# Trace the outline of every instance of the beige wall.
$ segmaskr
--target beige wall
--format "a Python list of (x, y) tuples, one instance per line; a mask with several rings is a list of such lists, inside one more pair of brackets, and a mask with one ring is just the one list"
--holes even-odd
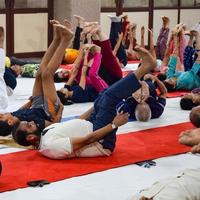
[(1, 18), (0, 23), (0, 27), (1, 25), (4, 29), (5, 33), (4, 48), (6, 49), (5, 40), (6, 42), (6, 18), (5, 14), (0, 14), (0, 20)]
[(54, 0), (54, 18), (60, 21), (64, 21), (62, 20), (66, 19), (70, 20), (71, 18), (71, 6), (72, 8), (71, 3), (72, 3), (71, 0)]
[(188, 29), (189, 29), (193, 26), (198, 22), (200, 22), (200, 9), (194, 9), (196, 10), (192, 9), (194, 10), (186, 9), (188, 10), (181, 10), (180, 19), (180, 21), (186, 24)]
[(68, 20), (73, 22), (73, 16), (74, 14), (83, 16), (87, 21), (100, 21), (100, 0), (54, 0), (54, 17), (60, 21), (63, 21), (64, 19), (68, 19)]
[(14, 19), (14, 39), (15, 37), (14, 44), (14, 52), (17, 53), (45, 51), (47, 48), (47, 38), (48, 32), (47, 34), (48, 15), (44, 13), (38, 13), (36, 14), (15, 14)]

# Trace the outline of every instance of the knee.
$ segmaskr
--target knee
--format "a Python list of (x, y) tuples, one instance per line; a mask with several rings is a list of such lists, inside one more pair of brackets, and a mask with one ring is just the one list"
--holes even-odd
[(43, 71), (41, 75), (42, 79), (42, 80), (46, 80), (54, 76), (54, 75), (50, 70), (46, 70), (44, 71)]
[(40, 69), (39, 69), (36, 74), (36, 78), (35, 76), (36, 79), (41, 79), (41, 77), (42, 73)]

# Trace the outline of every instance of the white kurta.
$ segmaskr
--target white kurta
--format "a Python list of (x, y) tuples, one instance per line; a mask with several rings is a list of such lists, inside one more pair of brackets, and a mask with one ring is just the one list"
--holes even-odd
[(0, 49), (0, 113), (3, 109), (7, 108), (8, 104), (8, 98), (6, 86), (3, 76), (4, 76), (5, 68), (5, 50), (1, 48)]
[(75, 137), (81, 137), (86, 135), (92, 132), (93, 130), (93, 125), (91, 122), (84, 120), (78, 119), (74, 119), (65, 122), (52, 124), (53, 125), (48, 126), (45, 130), (49, 129), (46, 133), (45, 135), (41, 136), (41, 141), (39, 149), (39, 152), (45, 156), (54, 159), (62, 159), (73, 156), (73, 149), (70, 138)]

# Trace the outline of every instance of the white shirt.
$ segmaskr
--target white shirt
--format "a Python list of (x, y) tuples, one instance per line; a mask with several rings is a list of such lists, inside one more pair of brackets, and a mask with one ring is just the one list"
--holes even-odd
[(45, 130), (49, 129), (48, 130), (45, 134), (41, 136), (41, 139), (39, 148), (39, 152), (45, 156), (54, 159), (62, 159), (73, 156), (73, 146), (72, 146), (70, 138), (75, 137), (82, 137), (92, 132), (93, 132), (93, 125), (91, 122), (84, 120), (78, 119), (74, 119), (65, 122), (52, 124), (44, 129)]
[(3, 76), (4, 76), (5, 68), (5, 50), (1, 48), (0, 49), (0, 112), (8, 106), (8, 98), (6, 86)]

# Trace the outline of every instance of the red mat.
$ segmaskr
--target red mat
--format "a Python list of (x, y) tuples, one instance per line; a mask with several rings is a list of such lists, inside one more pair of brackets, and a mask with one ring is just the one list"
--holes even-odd
[(129, 59), (128, 64), (133, 64), (138, 63), (139, 65), (140, 61), (141, 60), (130, 60)]
[(88, 158), (80, 158), (65, 160), (51, 160), (42, 156), (36, 151), (30, 150), (2, 155), (0, 157), (3, 167), (2, 175), (0, 178), (0, 192), (12, 190), (14, 189), (27, 187), (26, 182), (32, 180), (45, 179), (51, 182), (62, 180), (68, 178), (92, 173), (110, 169), (142, 161), (178, 154), (188, 152), (191, 148), (178, 144), (178, 136), (181, 131), (192, 128), (191, 123), (182, 123), (180, 124), (172, 125), (159, 128), (149, 129), (132, 133), (120, 135), (118, 136), (117, 141), (116, 149), (112, 156), (108, 157)]
[(167, 93), (167, 96), (166, 94), (167, 98), (172, 98), (184, 96), (186, 94), (190, 92), (191, 91), (176, 91), (172, 92)]

